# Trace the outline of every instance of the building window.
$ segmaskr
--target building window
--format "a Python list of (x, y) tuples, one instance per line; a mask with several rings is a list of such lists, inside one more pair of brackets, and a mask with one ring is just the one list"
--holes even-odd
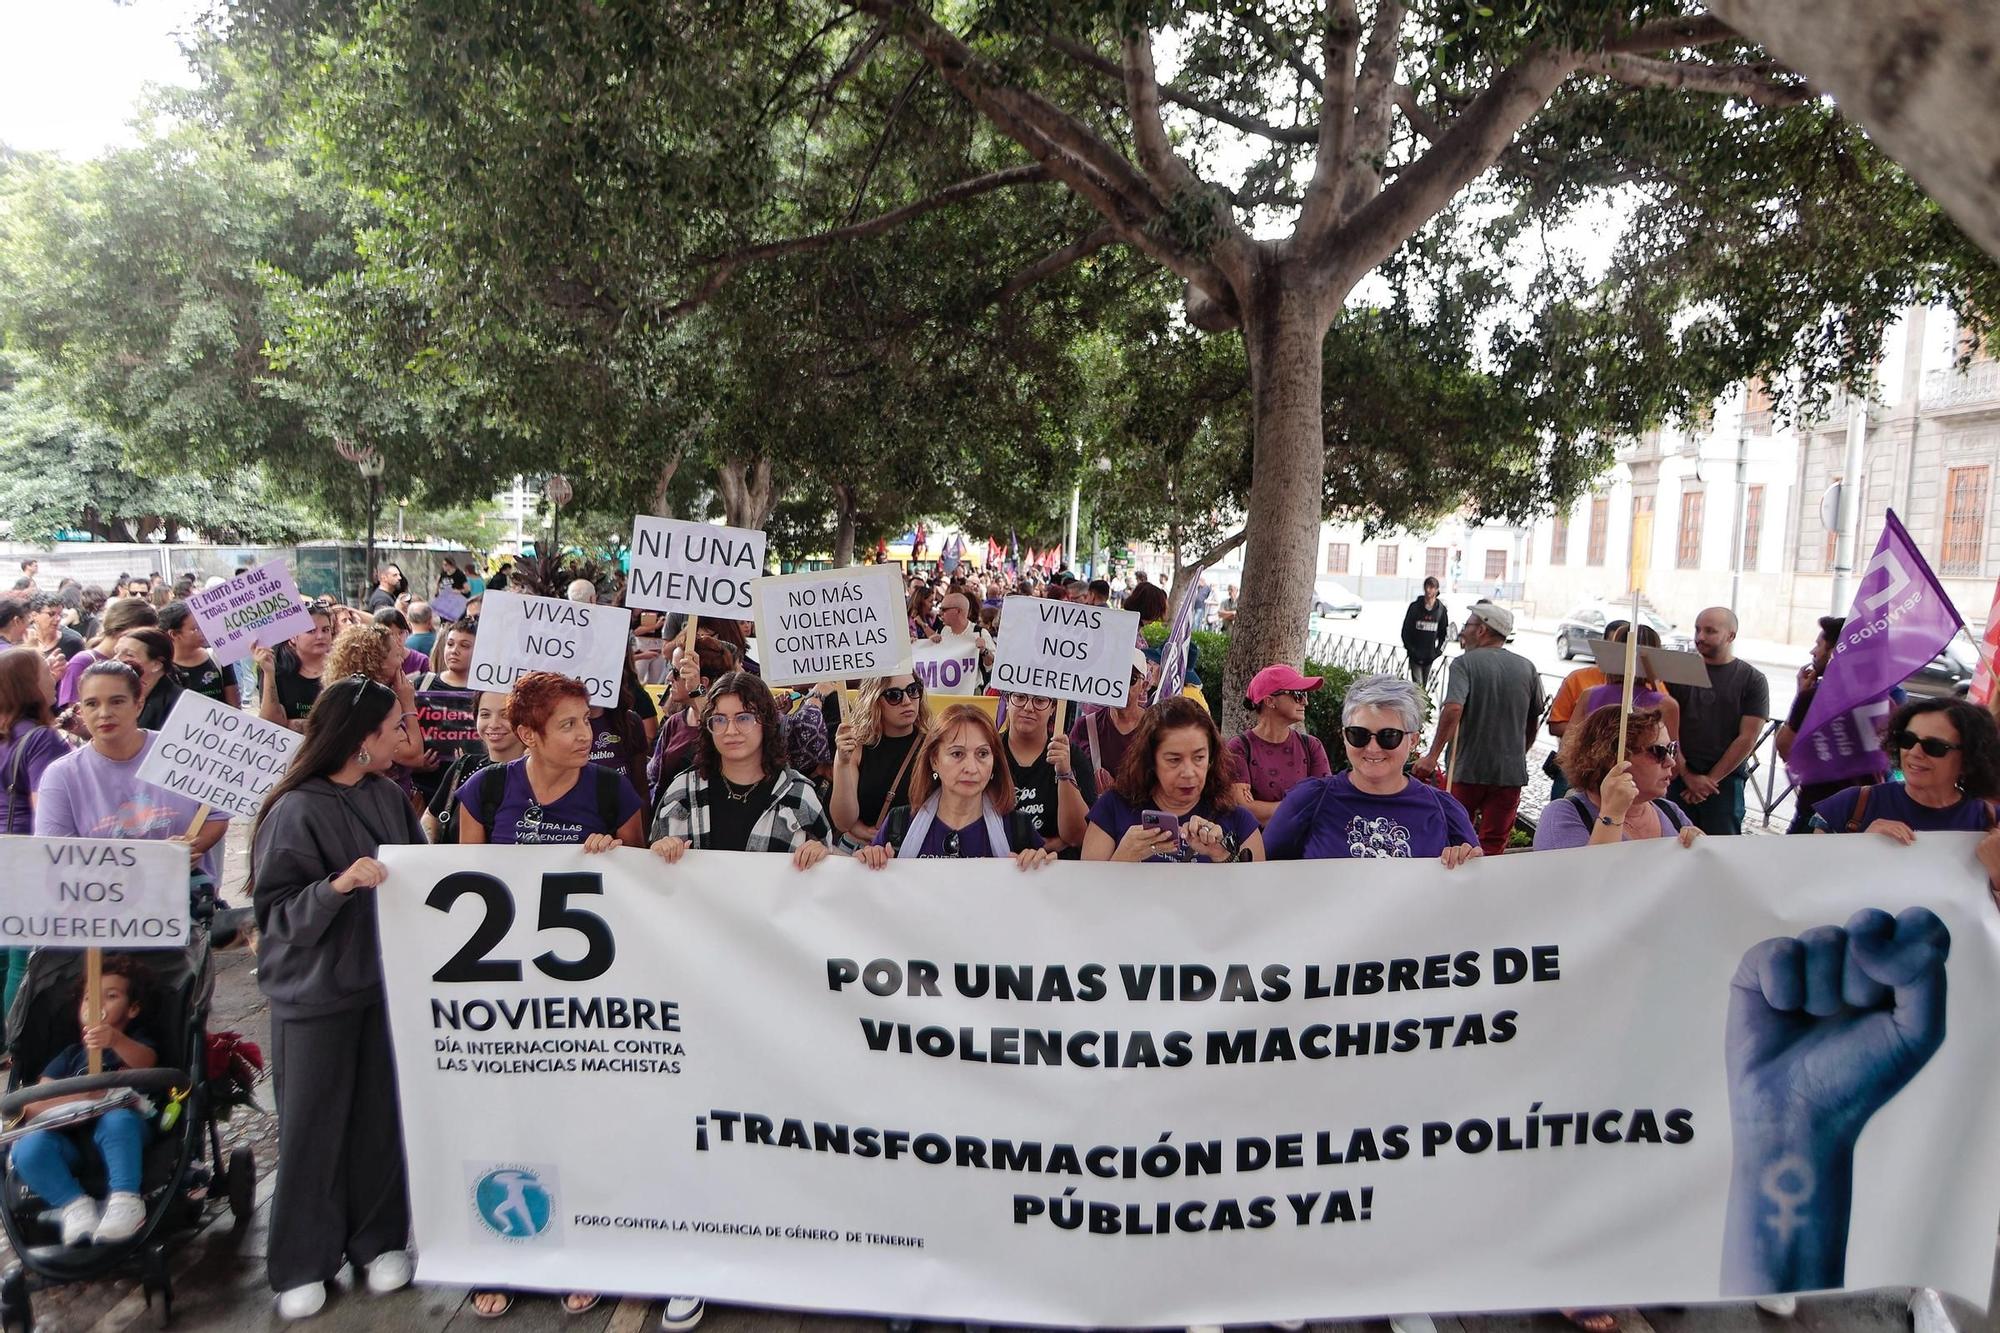
[(1608, 497), (1592, 497), (1588, 535), (1587, 562), (1590, 566), (1599, 567), (1604, 566), (1607, 541), (1609, 504)]
[(1327, 546), (1326, 561), (1326, 574), (1345, 574), (1349, 572), (1350, 554), (1350, 545), (1345, 542), (1332, 542)]
[(1567, 564), (1567, 550), (1569, 543), (1570, 518), (1566, 511), (1554, 516), (1552, 522), (1550, 552), (1550, 565), (1559, 565)]
[(1485, 554), (1485, 579), (1490, 582), (1506, 580), (1508, 553), (1504, 550), (1488, 550)]
[(1764, 486), (1758, 485), (1747, 488), (1744, 510), (1744, 529), (1741, 535), (1741, 561), (1740, 568), (1746, 571), (1754, 571), (1758, 563), (1764, 501)]
[(1399, 566), (1399, 549), (1397, 545), (1378, 545), (1377, 550), (1376, 572), (1378, 576), (1396, 576)]
[(1436, 546), (1426, 548), (1425, 563), (1425, 576), (1439, 579), (1441, 584), (1447, 572), (1448, 548)]
[(1699, 491), (1685, 491), (1681, 497), (1676, 564), (1680, 569), (1694, 569), (1700, 566), (1702, 524), (1704, 505), (1704, 494)]
[(1989, 470), (1987, 466), (1951, 468), (1947, 477), (1942, 554), (1939, 572), (1949, 575), (1980, 575), (1983, 571), (1982, 555), (1986, 537)]

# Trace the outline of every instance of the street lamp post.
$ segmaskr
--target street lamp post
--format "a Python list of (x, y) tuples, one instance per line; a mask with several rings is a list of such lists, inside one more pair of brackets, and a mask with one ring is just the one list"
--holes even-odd
[(545, 485), (545, 494), (552, 507), (551, 559), (560, 564), (560, 508), (573, 498), (573, 487), (560, 473), (549, 477)]
[(376, 576), (376, 522), (381, 480), (385, 470), (385, 464), (381, 457), (371, 449), (366, 451), (357, 463), (360, 473), (367, 483), (366, 577), (372, 583)]

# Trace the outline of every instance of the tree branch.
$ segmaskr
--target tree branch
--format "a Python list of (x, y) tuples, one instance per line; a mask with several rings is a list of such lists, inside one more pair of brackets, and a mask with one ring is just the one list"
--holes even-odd
[(900, 91), (885, 116), (883, 126), (857, 185), (854, 198), (844, 220), (850, 224), (857, 217), (865, 200), (867, 187), (888, 145), (890, 134), (904, 107), (915, 91), (928, 67), (921, 64)]
[(710, 270), (690, 294), (660, 312), (661, 318), (671, 323), (713, 298), (742, 266), (880, 234), (915, 218), (1001, 188), (1046, 181), (1051, 175), (1041, 164), (1027, 164), (995, 171), (951, 186), (925, 198), (861, 222), (799, 237), (757, 245), (709, 259)]
[(1195, 564), (1204, 568), (1212, 565), (1223, 556), (1243, 544), (1247, 538), (1248, 530), (1246, 526), (1220, 541), (1197, 558)]
[(1657, 20), (1606, 40), (1598, 49), (1607, 53), (1636, 53), (1701, 46), (1738, 38), (1739, 34), (1725, 22), (1707, 13)]
[(1253, 3), (1251, 7), (1231, 6), (1230, 16), (1265, 42), (1273, 51), (1280, 52), (1283, 60), (1305, 86), (1311, 88), (1321, 85), (1321, 75), (1298, 53), (1297, 44), (1287, 40), (1256, 10)]
[(993, 298), (994, 303), (1003, 306), (1010, 304), (1025, 290), (1040, 281), (1074, 264), (1118, 240), (1117, 229), (1106, 223), (1072, 242), (1049, 253), (1011, 276)]
[(1379, 164), (1386, 150), (1392, 121), (1391, 110), (1395, 69), (1400, 50), (1400, 38), (1407, 11), (1403, 0), (1380, 0), (1362, 57), (1360, 74), (1356, 84), (1354, 141), (1350, 153), (1350, 178), (1338, 201), (1340, 215), (1346, 216), (1380, 190), (1382, 182)]
[(1308, 249), (1317, 248), (1338, 220), (1338, 207), (1351, 152), (1357, 72), (1354, 64), (1361, 35), (1356, 0), (1326, 0), (1327, 12), (1321, 52), (1324, 71), (1320, 120), (1316, 138), (1315, 167), (1295, 231), (1297, 242)]
[(1199, 182), (1172, 149), (1160, 114), (1159, 93), (1149, 32), (1142, 27), (1125, 35), (1122, 42), (1122, 78), (1140, 166), (1164, 197), (1198, 188)]
[(1811, 89), (1803, 84), (1783, 84), (1770, 81), (1767, 67), (1738, 65), (1724, 66), (1655, 60), (1633, 55), (1609, 55), (1591, 58), (1582, 65), (1582, 71), (1636, 87), (1712, 93), (1769, 107), (1799, 106), (1815, 97)]
[[(1186, 92), (1170, 84), (1156, 84), (1161, 99), (1187, 108), (1205, 117), (1233, 127), (1246, 133), (1275, 142), (1301, 145), (1314, 143), (1318, 133), (1314, 126), (1283, 127)], [(1044, 39), (1050, 48), (1112, 78), (1124, 79), (1120, 64), (1071, 39), (1049, 33)]]

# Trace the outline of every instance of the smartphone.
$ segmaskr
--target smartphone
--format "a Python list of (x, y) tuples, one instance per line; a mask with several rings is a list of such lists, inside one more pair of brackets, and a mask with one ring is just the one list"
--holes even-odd
[(1178, 817), (1168, 812), (1148, 809), (1141, 812), (1141, 827), (1171, 833), (1177, 842), (1185, 842), (1185, 837), (1181, 829)]

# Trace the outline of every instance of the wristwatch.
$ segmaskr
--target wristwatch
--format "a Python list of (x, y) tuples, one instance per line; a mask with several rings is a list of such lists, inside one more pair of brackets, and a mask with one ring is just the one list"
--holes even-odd
[(1598, 818), (1597, 822), (1601, 825), (1609, 827), (1615, 826), (1622, 822), (1607, 815), (1601, 813)]

